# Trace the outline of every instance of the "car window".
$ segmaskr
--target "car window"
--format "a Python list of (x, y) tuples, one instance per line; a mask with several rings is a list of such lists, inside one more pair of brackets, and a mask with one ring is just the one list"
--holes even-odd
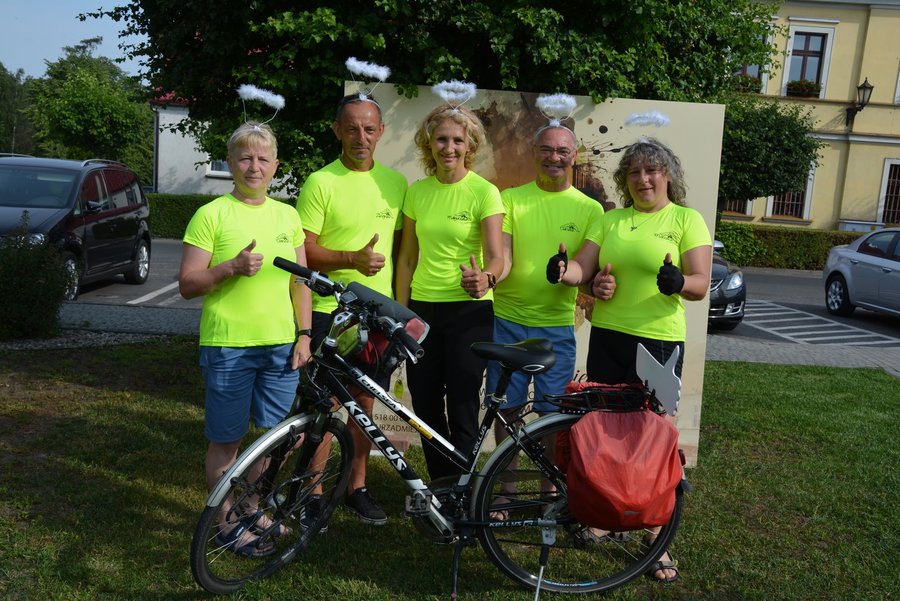
[(870, 236), (859, 245), (859, 253), (880, 257), (887, 257), (889, 248), (894, 236), (894, 232), (880, 232)]
[(0, 166), (0, 206), (19, 207), (52, 208), (60, 208), (66, 206), (69, 197), (74, 184), (77, 173), (57, 170), (23, 167)]
[(105, 169), (104, 175), (109, 193), (111, 206), (114, 208), (124, 208), (138, 204), (139, 193), (137, 180), (135, 175), (129, 172), (115, 169)]
[(896, 261), (900, 261), (900, 234), (896, 234), (897, 240), (894, 246), (893, 251), (890, 257), (891, 259)]
[(95, 171), (87, 175), (82, 185), (80, 196), (81, 205), (82, 209), (87, 209), (89, 202), (98, 203), (100, 210), (108, 210), (110, 206), (108, 197), (102, 176), (100, 171)]

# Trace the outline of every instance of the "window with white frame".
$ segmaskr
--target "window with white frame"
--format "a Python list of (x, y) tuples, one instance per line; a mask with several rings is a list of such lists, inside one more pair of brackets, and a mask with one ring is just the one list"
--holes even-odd
[(810, 215), (811, 202), (813, 189), (814, 169), (812, 169), (809, 174), (803, 189), (788, 191), (768, 197), (767, 201), (766, 216), (774, 218), (784, 217), (804, 220), (808, 220)]
[(231, 174), (228, 166), (226, 160), (216, 160), (210, 159), (207, 165), (207, 175), (213, 177), (231, 178)]
[(806, 21), (790, 25), (785, 66), (782, 83), (782, 95), (793, 96), (809, 96), (823, 98), (825, 94), (832, 52), (836, 21), (817, 19), (800, 19), (792, 18), (791, 21)]
[(882, 223), (895, 225), (900, 223), (900, 159), (885, 159), (885, 163), (876, 218)]

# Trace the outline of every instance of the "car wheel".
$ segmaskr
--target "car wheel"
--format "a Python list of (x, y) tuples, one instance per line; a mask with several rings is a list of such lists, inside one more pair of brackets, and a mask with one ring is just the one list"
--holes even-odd
[(77, 258), (72, 253), (66, 252), (63, 256), (64, 265), (68, 280), (65, 295), (65, 300), (72, 301), (76, 300), (80, 289), (80, 283), (81, 275)]
[(848, 316), (853, 313), (855, 308), (850, 302), (849, 296), (845, 279), (841, 275), (837, 274), (830, 277), (827, 282), (826, 291), (826, 307), (829, 313), (840, 316)]
[(135, 260), (131, 268), (125, 274), (125, 281), (130, 284), (143, 284), (147, 279), (149, 275), (150, 263), (150, 255), (149, 248), (145, 240), (139, 240), (137, 250), (135, 256)]

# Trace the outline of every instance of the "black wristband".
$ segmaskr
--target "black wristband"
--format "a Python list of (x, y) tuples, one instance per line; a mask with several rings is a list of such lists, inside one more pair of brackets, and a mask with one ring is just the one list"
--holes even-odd
[(307, 336), (311, 338), (312, 336), (312, 329), (310, 328), (305, 328), (307, 329), (302, 329), (298, 330), (297, 335), (298, 340), (301, 336)]

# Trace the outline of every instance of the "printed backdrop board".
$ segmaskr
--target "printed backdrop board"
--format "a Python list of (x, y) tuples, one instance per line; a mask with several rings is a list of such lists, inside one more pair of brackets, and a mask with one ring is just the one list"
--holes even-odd
[[(687, 204), (701, 212), (711, 232), (714, 227), (724, 113), (724, 105), (654, 101), (634, 99), (610, 99), (595, 105), (588, 96), (576, 96), (578, 106), (573, 114), (574, 130), (580, 142), (574, 177), (576, 186), (595, 199), (621, 207), (612, 179), (622, 149), (642, 136), (654, 137), (669, 146), (682, 161), (688, 190)], [(507, 91), (480, 90), (465, 105), (477, 113), (486, 126), (488, 142), (475, 163), (474, 170), (502, 189), (526, 183), (534, 178), (531, 149), (534, 133), (548, 121), (534, 105), (539, 94)], [(377, 160), (403, 173), (410, 183), (424, 177), (413, 141), (415, 131), (429, 111), (442, 102), (427, 86), (420, 86), (417, 98), (404, 98), (391, 84), (379, 84), (373, 93), (381, 106), (386, 127), (376, 152)], [(708, 304), (706, 299), (699, 302), (686, 302), (688, 327), (685, 346), (682, 396), (677, 423), (680, 433), (680, 444), (685, 451), (690, 465), (696, 465), (702, 397)], [(591, 309), (592, 299), (580, 296), (576, 316), (577, 357), (576, 377), (584, 374), (590, 325), (585, 313)], [(382, 407), (376, 406), (376, 419), (401, 447), (407, 443), (418, 444), (418, 435)], [(534, 240), (534, 244), (546, 244), (548, 258), (558, 251), (558, 240)], [(402, 401), (409, 406), (410, 398), (401, 373)], [(360, 88), (356, 82), (345, 82), (345, 94), (354, 93)]]

